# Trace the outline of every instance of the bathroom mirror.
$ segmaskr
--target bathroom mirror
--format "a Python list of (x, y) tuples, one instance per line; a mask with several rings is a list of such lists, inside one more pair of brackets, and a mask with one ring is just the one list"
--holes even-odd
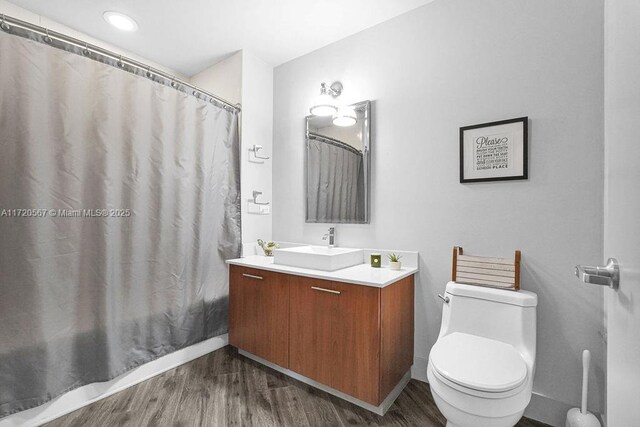
[(364, 101), (341, 108), (336, 116), (306, 116), (306, 223), (369, 223), (370, 173), (370, 134), (371, 120), (370, 101)]

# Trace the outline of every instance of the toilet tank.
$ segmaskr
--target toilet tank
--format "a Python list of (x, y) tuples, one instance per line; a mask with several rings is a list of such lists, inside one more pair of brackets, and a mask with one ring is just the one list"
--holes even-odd
[(481, 336), (511, 344), (524, 355), (535, 361), (536, 341), (536, 318), (537, 296), (534, 292), (522, 290), (517, 291), (484, 287), (448, 282), (445, 293), (450, 302), (444, 303), (440, 337), (456, 332), (461, 332)]

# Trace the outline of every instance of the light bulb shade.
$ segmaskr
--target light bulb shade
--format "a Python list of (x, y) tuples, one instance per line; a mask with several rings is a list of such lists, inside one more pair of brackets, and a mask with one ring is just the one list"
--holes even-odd
[(122, 31), (130, 32), (134, 32), (138, 30), (138, 25), (134, 19), (124, 14), (118, 12), (112, 11), (108, 11), (103, 14), (103, 18), (110, 24), (118, 29)]
[(336, 113), (338, 110), (331, 96), (323, 92), (316, 100), (314, 104), (310, 109), (311, 114), (317, 116), (330, 116)]
[(357, 122), (357, 116), (354, 109), (350, 107), (344, 107), (339, 109), (333, 117), (333, 124), (340, 127), (347, 127), (355, 125)]

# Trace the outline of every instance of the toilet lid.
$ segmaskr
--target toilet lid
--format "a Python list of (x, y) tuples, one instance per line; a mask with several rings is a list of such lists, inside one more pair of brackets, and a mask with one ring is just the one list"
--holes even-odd
[(471, 389), (488, 392), (502, 392), (515, 389), (525, 381), (527, 376), (527, 367), (520, 353), (511, 345), (498, 341), (478, 336), (455, 332), (438, 340), (431, 350), (430, 359), (432, 366), (440, 375), (457, 384)]

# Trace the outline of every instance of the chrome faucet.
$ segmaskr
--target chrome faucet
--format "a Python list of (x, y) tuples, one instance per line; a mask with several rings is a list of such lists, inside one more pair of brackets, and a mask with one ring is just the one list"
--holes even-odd
[(329, 239), (328, 240), (328, 247), (330, 247), (330, 248), (335, 246), (335, 227), (331, 227), (328, 229), (328, 233), (323, 235), (322, 239), (325, 240)]

